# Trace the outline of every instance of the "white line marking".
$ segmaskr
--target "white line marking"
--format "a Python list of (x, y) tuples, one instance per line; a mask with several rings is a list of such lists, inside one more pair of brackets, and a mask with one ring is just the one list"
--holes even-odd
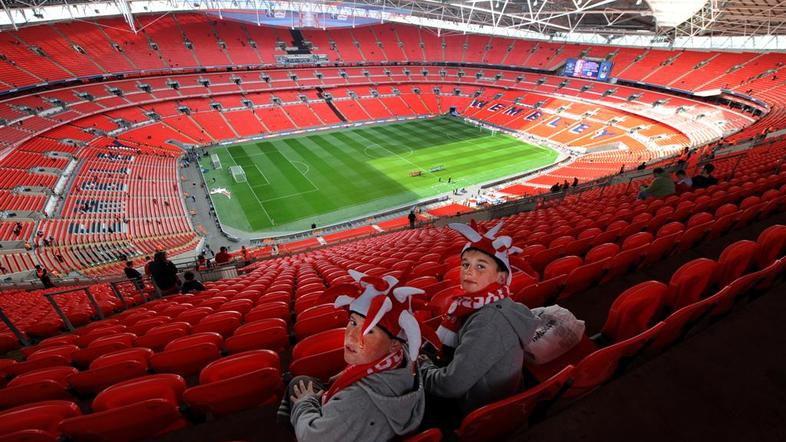
[(269, 185), (273, 184), (271, 182), (261, 170), (257, 164), (255, 163), (254, 162), (254, 166), (266, 181), (266, 184), (262, 184), (265, 185)]
[(282, 199), (298, 196), (305, 194), (316, 192), (318, 192), (318, 189), (314, 189), (301, 192), (286, 195), (267, 199), (263, 200), (265, 203)]
[[(246, 184), (249, 188), (262, 209), (266, 216), (269, 220), (271, 225), (275, 225), (272, 218), (271, 218), (269, 214), (265, 208), (263, 203), (258, 196), (251, 185), (250, 185), (247, 180), (244, 184)], [(239, 165), (231, 154), (229, 154), (230, 160), (231, 158), (234, 164), (239, 166)]]

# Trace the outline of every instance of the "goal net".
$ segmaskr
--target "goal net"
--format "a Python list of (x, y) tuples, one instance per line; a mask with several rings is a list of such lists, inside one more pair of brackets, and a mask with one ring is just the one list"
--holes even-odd
[(222, 167), (219, 157), (217, 154), (211, 154), (211, 158), (212, 164), (214, 169), (221, 169)]
[(245, 172), (244, 171), (241, 166), (230, 166), (229, 171), (236, 183), (243, 183), (247, 181)]

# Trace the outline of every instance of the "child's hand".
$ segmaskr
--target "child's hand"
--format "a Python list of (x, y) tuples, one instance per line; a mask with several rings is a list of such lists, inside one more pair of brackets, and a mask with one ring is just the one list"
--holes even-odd
[(324, 392), (320, 390), (314, 391), (313, 384), (310, 380), (306, 386), (302, 380), (294, 386), (293, 391), (294, 394), (290, 397), (293, 406), (308, 396), (316, 396), (318, 399)]

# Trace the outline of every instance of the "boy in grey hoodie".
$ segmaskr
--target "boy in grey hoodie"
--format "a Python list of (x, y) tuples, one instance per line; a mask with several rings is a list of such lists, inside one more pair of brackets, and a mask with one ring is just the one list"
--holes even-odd
[[(390, 276), (379, 278), (349, 271), (358, 284), (354, 296), (342, 294), (335, 299), (335, 307), (348, 307), (351, 313), (344, 340), (344, 357), (348, 367), (337, 375), (330, 388), (323, 394), (323, 388), (316, 379), (296, 378), (290, 383), (291, 421), (298, 441), (346, 441), (351, 440), (384, 441), (415, 432), (421, 422), (425, 407), (425, 392), (415, 364), (421, 341), (419, 324), (409, 310), (409, 296), (424, 292), (410, 287), (395, 287), (398, 281)], [(354, 291), (344, 285), (326, 294), (341, 291)], [(286, 398), (280, 410), (286, 408)]]
[(445, 367), (439, 367), (424, 355), (420, 357), (420, 365), (423, 375), (426, 392), (436, 397), (457, 400), (461, 412), (465, 414), (481, 406), (511, 396), (521, 390), (525, 343), (529, 342), (540, 322), (527, 307), (510, 299), (508, 288), (511, 278), (511, 267), (508, 255), (520, 250), (511, 246), (511, 238), (506, 236), (496, 237), (502, 223), (482, 235), (473, 221), (471, 226), (451, 223), (450, 227), (462, 233), (470, 242), (464, 247), (461, 257), (461, 286), (464, 293), (455, 299), (449, 308), (447, 317), (436, 331), (443, 345), (455, 349), (452, 360)]

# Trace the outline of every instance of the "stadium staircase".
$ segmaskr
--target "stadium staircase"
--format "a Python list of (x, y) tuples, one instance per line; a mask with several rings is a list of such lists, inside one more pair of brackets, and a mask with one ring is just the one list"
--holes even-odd
[(292, 43), (293, 47), (297, 49), (287, 51), (288, 54), (310, 54), (311, 52), (305, 42), (305, 39), (301, 31), (296, 29), (289, 29), (292, 39)]

